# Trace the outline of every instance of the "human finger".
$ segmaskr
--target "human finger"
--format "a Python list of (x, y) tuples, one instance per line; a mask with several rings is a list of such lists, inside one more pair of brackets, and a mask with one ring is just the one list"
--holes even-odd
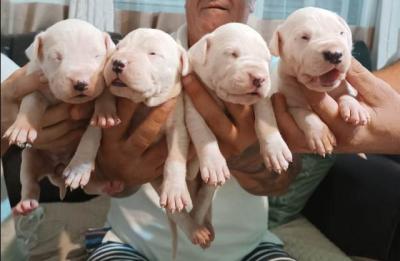
[(186, 92), (189, 96), (197, 111), (201, 114), (203, 118), (216, 136), (221, 140), (225, 140), (227, 143), (231, 143), (234, 138), (237, 137), (237, 130), (235, 126), (225, 114), (212, 97), (207, 91), (203, 84), (194, 74), (190, 74), (183, 78), (182, 82)]
[(164, 136), (161, 140), (154, 144), (143, 153), (142, 158), (143, 162), (148, 162), (152, 164), (155, 168), (158, 168), (163, 166), (168, 155), (168, 150), (166, 141), (166, 137)]
[(69, 111), (69, 112), (71, 119), (75, 120), (88, 119), (93, 115), (94, 107), (94, 102), (87, 102), (87, 103), (72, 105)]
[(69, 113), (70, 105), (66, 103), (61, 103), (51, 107), (46, 110), (42, 120), (41, 126), (43, 126), (43, 128), (59, 123), (66, 120), (70, 117)]
[(163, 127), (167, 120), (171, 112), (175, 108), (176, 99), (171, 99), (165, 103), (152, 109), (144, 121), (134, 131), (130, 136), (127, 141), (126, 145), (130, 148), (129, 150), (134, 152), (135, 155), (139, 155), (143, 153), (155, 140), (158, 136), (162, 127)]
[[(279, 130), (285, 138), (285, 140), (292, 149), (299, 150), (305, 150), (308, 148), (305, 142), (305, 138), (304, 134), (295, 121), (290, 113), (287, 108), (288, 108), (285, 97), (282, 93), (277, 93), (272, 96), (272, 102)], [(272, 162), (269, 166), (272, 167)]]
[(135, 112), (139, 105), (139, 104), (133, 102), (127, 99), (123, 98), (118, 98), (117, 101), (117, 109), (118, 115), (121, 121), (122, 122), (118, 125), (112, 128), (108, 128), (103, 130), (103, 140), (107, 141), (113, 141), (121, 139), (126, 133), (130, 125), (131, 121), (132, 118)]
[(339, 107), (336, 101), (328, 94), (324, 92), (317, 92), (310, 90), (303, 86), (302, 90), (307, 99), (308, 103), (312, 108), (314, 112), (316, 112), (321, 119), (329, 126), (334, 126), (336, 127), (345, 125), (345, 123), (340, 116)]
[(88, 125), (86, 121), (78, 121), (66, 120), (64, 121), (47, 128), (43, 128), (39, 133), (38, 137), (35, 141), (36, 145), (37, 144), (51, 143), (60, 138), (72, 130), (74, 130), (80, 128), (86, 128), (84, 127)]
[(14, 75), (14, 80), (13, 84), (11, 91), (11, 97), (18, 100), (30, 93), (34, 91), (38, 90), (46, 86), (47, 86), (47, 82), (45, 81), (41, 72), (36, 72), (29, 74), (27, 74), (26, 65), (18, 70), (16, 75)]
[(84, 128), (80, 129), (73, 130), (56, 140), (52, 142), (43, 144), (35, 144), (36, 142), (33, 145), (34, 148), (45, 150), (50, 150), (50, 151), (65, 147), (66, 146), (74, 143), (79, 141), (83, 134), (85, 130)]
[(382, 87), (381, 80), (376, 77), (356, 60), (355, 58), (352, 58), (351, 67), (347, 74), (346, 78), (351, 85), (356, 89), (366, 102), (371, 104), (375, 104), (382, 100), (382, 91), (383, 93)]

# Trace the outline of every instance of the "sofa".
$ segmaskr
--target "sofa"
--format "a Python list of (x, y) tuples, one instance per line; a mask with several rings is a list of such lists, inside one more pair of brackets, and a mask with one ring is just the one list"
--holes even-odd
[[(350, 256), (360, 256), (376, 260), (395, 261), (400, 260), (400, 155), (366, 155), (369, 159), (365, 160), (355, 155), (337, 155), (335, 162), (324, 179), (317, 187), (300, 214), (313, 224), (316, 228), (345, 253)], [(2, 159), (6, 183), (11, 207), (19, 201), (20, 195), (19, 170), (20, 158), (20, 149), (12, 146)], [(1, 52), (8, 56), (21, 67), (27, 62), (24, 51), (33, 40), (35, 33), (30, 33), (19, 35), (1, 35)], [(41, 185), (41, 191), (40, 202), (55, 202), (59, 201), (57, 188), (51, 185), (47, 180), (42, 180)], [(90, 196), (86, 195), (82, 190), (78, 189), (68, 193), (63, 202), (82, 204), (89, 200), (97, 200)], [(353, 55), (363, 63), (367, 68), (371, 68), (368, 50), (363, 42), (357, 42)], [(117, 34), (110, 34), (116, 43), (122, 37)]]

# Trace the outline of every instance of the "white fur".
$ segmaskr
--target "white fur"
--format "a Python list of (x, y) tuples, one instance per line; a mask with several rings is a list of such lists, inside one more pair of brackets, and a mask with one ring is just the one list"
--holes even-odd
[[(43, 115), (47, 107), (62, 102), (74, 104), (85, 103), (98, 97), (104, 88), (102, 73), (107, 53), (111, 50), (111, 40), (109, 36), (88, 23), (77, 19), (69, 19), (57, 23), (35, 37), (34, 41), (26, 52), (29, 58), (28, 73), (39, 70), (49, 80), (49, 89), (39, 90), (25, 96), (22, 100), (19, 112), (13, 125), (6, 131), (5, 136), (9, 138), (10, 143), (14, 143), (22, 147), (30, 147), (37, 137), (43, 119)], [(76, 144), (72, 144), (64, 148), (53, 148), (52, 152), (42, 152), (38, 150), (25, 150), (22, 158), (21, 181), (23, 185), (21, 202), (17, 205), (18, 213), (26, 213), (34, 209), (37, 205), (26, 208), (27, 203), (37, 201), (39, 197), (39, 187), (37, 183), (43, 176), (48, 175), (51, 181), (60, 188), (60, 196), (66, 195), (62, 178), (54, 175), (55, 169), (59, 163), (67, 164), (76, 148)], [(83, 135), (78, 151), (78, 157), (74, 157), (67, 172), (72, 175), (71, 185), (75, 188), (80, 185), (84, 186), (89, 180), (91, 167), (77, 163), (84, 163), (79, 159), (83, 147), (97, 150), (99, 139), (94, 135)], [(84, 90), (78, 91), (74, 87), (78, 81), (86, 82), (87, 86)], [(88, 132), (93, 132), (89, 128)]]
[[(352, 36), (350, 28), (344, 20), (335, 13), (320, 8), (309, 7), (298, 10), (291, 14), (284, 23), (277, 28), (273, 35), (270, 45), (271, 53), (281, 58), (278, 69), (273, 77), (273, 83), (286, 97), (289, 108), (296, 122), (305, 134), (309, 147), (323, 156), (327, 153), (331, 153), (336, 143), (335, 137), (326, 124), (312, 111), (300, 89), (302, 85), (314, 91), (321, 92), (327, 92), (339, 101), (340, 111), (345, 121), (355, 124), (366, 124), (370, 118), (368, 112), (350, 94), (355, 91), (345, 79), (351, 63)], [(324, 52), (340, 53), (341, 57), (335, 62), (331, 62), (325, 58)]]
[[(221, 101), (254, 106), (255, 120), (255, 126), (262, 154), (267, 167), (279, 172), (288, 168), (289, 163), (292, 159), (292, 155), (278, 130), (270, 98), (273, 92), (270, 82), (269, 70), (270, 52), (265, 42), (257, 32), (245, 24), (235, 23), (229, 23), (218, 28), (213, 32), (205, 36), (189, 49), (189, 56), (192, 68), (207, 87), (220, 106), (225, 107)], [(189, 96), (185, 95), (186, 115), (186, 122), (199, 159), (201, 175), (204, 181), (210, 185), (223, 184), (230, 174), (226, 161), (221, 152), (216, 138), (194, 106)], [(201, 198), (196, 200), (193, 211), (194, 218), (200, 225), (210, 221), (205, 217), (210, 209), (212, 198), (216, 188), (208, 188), (207, 185), (203, 185)], [(257, 86), (253, 80), (257, 78), (263, 81)]]
[[(110, 116), (115, 112), (115, 102), (113, 96), (128, 98), (136, 103), (143, 103), (150, 107), (157, 106), (177, 96), (176, 106), (167, 121), (165, 131), (159, 135), (166, 134), (169, 153), (164, 168), (164, 178), (160, 188), (156, 187), (160, 194), (160, 204), (172, 212), (176, 210), (181, 211), (184, 207), (192, 205), (186, 182), (186, 160), (189, 143), (189, 138), (185, 127), (183, 98), (180, 94), (181, 90), (180, 80), (182, 75), (187, 73), (188, 63), (187, 53), (171, 36), (162, 31), (153, 29), (138, 29), (131, 32), (120, 41), (115, 50), (109, 58), (104, 70), (105, 79), (109, 89), (102, 98), (97, 101), (94, 124), (102, 119), (106, 121), (110, 120), (106, 112), (111, 110)], [(124, 64), (120, 72), (113, 70), (115, 60)], [(115, 85), (118, 78), (119, 85)]]

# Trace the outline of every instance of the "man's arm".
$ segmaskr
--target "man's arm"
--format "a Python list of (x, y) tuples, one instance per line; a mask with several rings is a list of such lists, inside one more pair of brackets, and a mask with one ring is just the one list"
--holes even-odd
[(193, 104), (206, 122), (217, 138), (221, 151), (226, 158), (232, 175), (235, 177), (243, 189), (252, 194), (257, 195), (276, 195), (281, 194), (286, 191), (292, 181), (300, 171), (300, 161), (295, 158), (288, 171), (282, 172), (280, 175), (266, 169), (261, 156), (255, 131), (254, 113), (252, 107), (234, 104), (225, 103), (231, 117), (227, 116), (210, 95), (201, 81), (194, 75), (189, 75), (183, 79), (183, 85), (187, 94), (191, 97)]
[(400, 93), (400, 60), (399, 60), (393, 64), (378, 71), (373, 72), (374, 75), (379, 78), (383, 80), (389, 84), (391, 86), (399, 93)]
[[(400, 153), (400, 126), (397, 119), (400, 112), (400, 94), (391, 86), (386, 82), (375, 76), (354, 59), (353, 59), (351, 68), (347, 75), (347, 79), (352, 86), (358, 91), (361, 102), (368, 110), (371, 116), (371, 122), (366, 126), (353, 126), (344, 122), (340, 115), (338, 105), (334, 99), (326, 93), (318, 93), (303, 88), (303, 92), (314, 111), (318, 114), (334, 133), (338, 141), (338, 145), (335, 149), (336, 152), (353, 153), (377, 153), (396, 154)], [(288, 111), (282, 95), (276, 95), (274, 98), (274, 107), (280, 129), (289, 144), (295, 151), (300, 150), (304, 147), (302, 136), (303, 134), (296, 124)], [(393, 78), (393, 70), (398, 70), (397, 65), (386, 72), (386, 75), (391, 75), (384, 79), (391, 82)], [(395, 78), (398, 74), (394, 73), (394, 85), (400, 80)], [(292, 139), (295, 135), (296, 139)]]

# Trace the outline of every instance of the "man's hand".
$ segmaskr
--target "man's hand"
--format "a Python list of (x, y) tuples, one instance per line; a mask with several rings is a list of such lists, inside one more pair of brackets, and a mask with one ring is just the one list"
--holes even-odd
[[(332, 97), (325, 93), (317, 93), (304, 88), (303, 91), (309, 103), (313, 109), (331, 129), (335, 135), (339, 145), (334, 150), (338, 152), (365, 153), (393, 153), (395, 154), (400, 152), (400, 125), (397, 120), (400, 114), (400, 94), (395, 91), (391, 86), (384, 81), (376, 77), (353, 58), (351, 68), (347, 76), (348, 81), (359, 93), (359, 100), (367, 109), (371, 116), (371, 122), (366, 126), (353, 126), (344, 122), (340, 115), (338, 104)], [(277, 94), (273, 99), (274, 107), (279, 127), (282, 133), (292, 150), (299, 152), (304, 152), (308, 150), (304, 141), (304, 134), (298, 127), (287, 109), (284, 98), (281, 94)]]
[(190, 74), (182, 80), (186, 92), (190, 97), (196, 109), (202, 116), (217, 138), (220, 147), (224, 156), (228, 158), (235, 155), (238, 155), (248, 147), (256, 143), (257, 139), (255, 131), (254, 114), (252, 106), (238, 105), (224, 102), (230, 116), (229, 118), (222, 109), (218, 105), (206, 89), (204, 85), (195, 74)]
[(117, 103), (118, 114), (122, 123), (115, 127), (103, 130), (102, 140), (97, 159), (97, 164), (100, 174), (111, 180), (118, 180), (124, 182), (126, 187), (130, 189), (135, 186), (139, 186), (145, 183), (152, 181), (163, 173), (163, 166), (168, 154), (168, 148), (164, 137), (160, 141), (155, 142), (170, 113), (175, 105), (176, 99), (173, 99), (157, 107), (153, 108), (142, 123), (135, 129), (131, 131), (131, 121), (135, 116), (135, 112), (139, 105), (123, 98), (118, 98)]
[(208, 92), (206, 88), (196, 75), (191, 74), (183, 79), (183, 83), (185, 90), (191, 98), (194, 105), (198, 111), (202, 116), (218, 140), (219, 146), (223, 154), (227, 159), (229, 167), (232, 173), (240, 184), (243, 189), (252, 194), (257, 195), (276, 195), (286, 191), (292, 180), (296, 177), (299, 172), (299, 161), (295, 160), (288, 171), (279, 175), (269, 171), (265, 167), (258, 146), (258, 142), (255, 130), (254, 112), (252, 106), (247, 106), (225, 103), (227, 109), (230, 116), (229, 118)]
[[(38, 138), (33, 145), (34, 148), (50, 150), (62, 147), (66, 145), (79, 140), (85, 129), (86, 125), (86, 121), (75, 121), (89, 118), (93, 110), (93, 106), (88, 104), (74, 105), (62, 104), (49, 108), (44, 115), (42, 127), (38, 134)], [(18, 113), (20, 103), (23, 97), (32, 92), (44, 88), (48, 88), (47, 81), (41, 73), (37, 72), (27, 75), (27, 67), (26, 65), (16, 71), (1, 84), (1, 137), (15, 120)], [(8, 140), (2, 138), (1, 145), (1, 156), (8, 150), (9, 146)]]

